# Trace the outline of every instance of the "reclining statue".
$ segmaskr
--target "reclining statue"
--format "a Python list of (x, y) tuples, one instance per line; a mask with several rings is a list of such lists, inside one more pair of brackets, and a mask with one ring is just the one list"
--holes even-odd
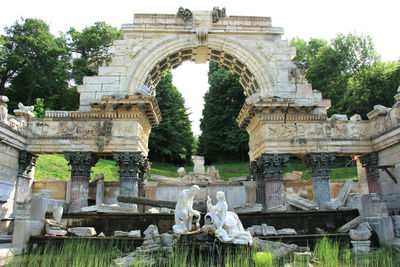
[(214, 206), (212, 205), (210, 197), (208, 197), (207, 204), (208, 214), (207, 212), (205, 220), (207, 224), (212, 224), (211, 228), (214, 230), (215, 235), (221, 242), (237, 244), (241, 244), (252, 245), (253, 239), (249, 231), (244, 230), (243, 226), (237, 214), (228, 210), (228, 206), (226, 201), (224, 192), (218, 191), (216, 195), (218, 203)]
[(193, 201), (195, 196), (200, 189), (198, 185), (193, 185), (191, 188), (183, 190), (179, 195), (178, 200), (175, 207), (175, 225), (173, 226), (173, 230), (175, 234), (186, 234), (192, 230), (192, 218), (193, 216), (197, 217), (197, 221), (201, 220), (200, 219), (200, 215), (199, 211), (193, 209)]

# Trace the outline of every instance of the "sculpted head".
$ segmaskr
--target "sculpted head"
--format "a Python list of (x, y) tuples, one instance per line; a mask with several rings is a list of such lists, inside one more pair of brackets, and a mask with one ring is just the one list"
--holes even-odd
[(192, 195), (196, 195), (200, 190), (199, 186), (195, 185), (193, 185), (190, 189), (190, 194)]
[(216, 195), (216, 197), (218, 201), (221, 200), (225, 200), (225, 195), (223, 191), (218, 191)]

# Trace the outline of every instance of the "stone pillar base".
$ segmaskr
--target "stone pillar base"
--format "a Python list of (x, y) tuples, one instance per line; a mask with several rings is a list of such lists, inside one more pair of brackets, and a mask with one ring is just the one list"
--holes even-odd
[(369, 193), (375, 193), (379, 196), (381, 196), (381, 192), (379, 182), (379, 176), (375, 176), (371, 177), (367, 177), (368, 187)]
[(324, 210), (325, 208), (326, 203), (330, 202), (331, 200), (329, 177), (312, 177), (312, 182), (313, 196), (314, 202), (318, 204), (319, 209)]
[(71, 177), (71, 201), (69, 205), (69, 211), (72, 212), (80, 212), (82, 208), (88, 206), (88, 200), (87, 202), (89, 190), (89, 182), (90, 178), (84, 177)]
[(283, 192), (283, 180), (281, 179), (271, 179), (269, 180), (265, 180), (265, 201), (267, 209), (282, 205), (284, 205)]
[(367, 240), (368, 241), (351, 241), (352, 247), (352, 249), (353, 253), (357, 254), (368, 253), (370, 249), (370, 245), (371, 241)]

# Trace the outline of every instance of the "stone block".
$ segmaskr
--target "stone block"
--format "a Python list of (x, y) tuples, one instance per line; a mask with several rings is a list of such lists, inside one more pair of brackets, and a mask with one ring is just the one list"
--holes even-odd
[(9, 181), (0, 180), (0, 203), (4, 203), (8, 201), (8, 200), (12, 198), (12, 194), (14, 191), (14, 183), (8, 182)]
[(128, 237), (129, 233), (130, 232), (120, 231), (114, 231), (114, 236), (117, 237)]
[(16, 220), (14, 223), (14, 229), (12, 243), (13, 247), (24, 249), (26, 248), (26, 244), (29, 239), (30, 236), (35, 235), (41, 235), (43, 230), (43, 222), (41, 221), (25, 220)]
[(246, 230), (249, 231), (252, 236), (257, 235), (262, 235), (263, 231), (262, 230), (262, 226), (260, 225), (254, 225), (252, 226), (247, 228)]
[(133, 230), (128, 233), (128, 237), (135, 238), (140, 238), (141, 236), (141, 231), (139, 230)]
[(53, 236), (65, 236), (68, 232), (66, 230), (58, 229), (53, 229), (51, 228), (46, 230), (46, 235)]
[(367, 240), (368, 241), (351, 241), (352, 247), (352, 252), (355, 254), (359, 254), (368, 253), (370, 249), (370, 245), (371, 241)]
[(234, 207), (234, 211), (239, 214), (241, 213), (256, 212), (260, 212), (263, 208), (262, 204), (256, 203), (246, 203), (246, 204), (236, 207)]
[(393, 224), (390, 216), (377, 216), (375, 217), (365, 217), (364, 220), (369, 223), (370, 227), (375, 231), (378, 236), (378, 238), (380, 245), (386, 246), (390, 246), (394, 238)]
[(289, 228), (282, 228), (284, 229), (277, 230), (277, 234), (280, 235), (297, 235), (297, 231), (296, 233), (295, 229)]
[(34, 180), (33, 182), (32, 189), (32, 193), (35, 194), (39, 193), (40, 190), (50, 190), (51, 192), (51, 196), (49, 196), (53, 199), (64, 200), (66, 199), (66, 193), (67, 181), (58, 179), (59, 178), (47, 178), (39, 180)]
[(92, 227), (77, 227), (73, 228), (68, 228), (68, 232), (73, 234), (77, 236), (84, 237), (88, 237), (95, 236), (96, 234), (96, 232), (94, 228)]
[(329, 210), (335, 210), (343, 206), (349, 195), (353, 185), (353, 181), (352, 179), (348, 179), (340, 190), (337, 197), (331, 201), (327, 203), (326, 204), (326, 208)]
[(394, 231), (394, 233), (396, 237), (400, 237), (400, 216), (398, 215), (394, 215), (396, 216), (392, 216)]
[(355, 227), (360, 224), (363, 220), (364, 219), (360, 216), (357, 217), (350, 221), (345, 224), (337, 229), (336, 232), (340, 233), (344, 233), (349, 231), (351, 229)]
[(263, 224), (261, 225), (262, 231), (262, 235), (266, 236), (271, 235), (276, 235), (278, 234), (276, 230), (273, 226), (268, 226), (267, 224)]

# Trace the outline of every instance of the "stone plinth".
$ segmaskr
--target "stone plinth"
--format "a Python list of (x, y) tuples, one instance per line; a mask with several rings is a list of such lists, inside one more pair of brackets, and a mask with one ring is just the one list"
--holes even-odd
[(367, 240), (365, 241), (351, 241), (352, 247), (352, 249), (353, 253), (357, 254), (368, 253), (370, 249), (370, 247), (371, 241)]
[(194, 163), (194, 166), (193, 173), (198, 173), (205, 174), (204, 159), (204, 157), (202, 156), (192, 156), (192, 159)]
[(306, 158), (306, 164), (311, 170), (312, 183), (314, 202), (316, 202), (320, 210), (321, 209), (325, 209), (325, 204), (331, 201), (330, 189), (330, 185), (329, 181), (330, 177), (329, 172), (330, 172), (329, 167), (334, 159), (335, 159), (335, 155), (332, 153), (310, 153)]
[(98, 157), (90, 152), (65, 152), (65, 157), (71, 167), (71, 201), (69, 205), (69, 212), (80, 212), (82, 207), (88, 206), (89, 181), (90, 179), (91, 168), (97, 163)]

